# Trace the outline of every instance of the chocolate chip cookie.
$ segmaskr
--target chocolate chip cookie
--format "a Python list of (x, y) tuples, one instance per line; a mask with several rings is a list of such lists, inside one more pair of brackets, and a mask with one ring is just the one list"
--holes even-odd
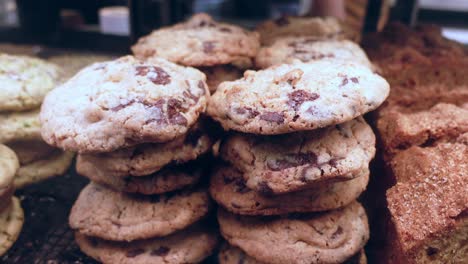
[[(220, 251), (218, 255), (218, 260), (219, 264), (266, 264), (265, 262), (261, 262), (246, 254), (240, 249), (236, 247), (232, 246), (225, 242), (222, 246)], [(344, 264), (367, 264), (366, 254), (362, 248), (358, 253), (349, 259), (342, 263)]]
[(0, 112), (7, 111), (21, 111), (30, 110), (39, 107), (45, 95), (54, 88), (58, 84), (60, 73), (59, 69), (53, 64), (31, 57), (0, 54), (0, 82), (2, 85), (0, 92)]
[(344, 208), (319, 214), (310, 214), (290, 215), (286, 217), (259, 217), (237, 216), (221, 209), (217, 212), (222, 236), (232, 245), (238, 247), (249, 255), (262, 262), (271, 263), (342, 263), (360, 251), (366, 243), (369, 237), (369, 231), (366, 214), (363, 207), (356, 201)]
[(338, 38), (340, 39), (347, 38), (343, 31), (342, 27), (337, 19), (332, 17), (327, 17), (323, 18), (317, 17), (302, 17), (284, 16), (275, 20), (271, 20), (264, 22), (257, 26), (256, 30), (260, 35), (262, 45), (270, 45), (278, 38), (288, 36), (305, 36), (319, 38)]
[(389, 92), (389, 85), (384, 79), (361, 64), (336, 60), (322, 60), (306, 63), (296, 61), (290, 64), (285, 64), (258, 71), (246, 71), (243, 78), (236, 81), (222, 83), (211, 98), (208, 107), (208, 114), (220, 123), (224, 128), (249, 133), (268, 135), (315, 129), (345, 122), (355, 118), (375, 109), (384, 101)]
[(230, 63), (239, 64), (239, 61), (250, 61), (256, 54), (260, 46), (258, 33), (251, 32), (234, 25), (214, 21), (208, 14), (196, 14), (187, 21), (173, 26), (163, 28), (153, 31), (150, 35), (140, 38), (138, 42), (131, 48), (136, 57), (142, 58), (155, 57), (161, 57), (182, 65), (191, 66), (211, 66)]
[(189, 131), (187, 134), (183, 135), (172, 141), (165, 143), (149, 143), (141, 144), (107, 153), (91, 154), (84, 154), (78, 155), (77, 163), (76, 165), (78, 173), (92, 179), (95, 178), (110, 178), (136, 176), (145, 176), (157, 172), (165, 166), (171, 164), (181, 164), (195, 159), (201, 155), (209, 151), (214, 142), (213, 137), (208, 134), (207, 127), (199, 121)]
[(13, 245), (19, 236), (24, 222), (24, 213), (19, 201), (15, 196), (14, 198), (10, 199), (10, 203), (9, 207), (4, 210), (0, 212), (0, 257), (7, 252), (9, 248)]
[(217, 232), (201, 225), (197, 224), (186, 229), (165, 237), (129, 242), (124, 242), (108, 241), (93, 237), (86, 236), (77, 232), (75, 236), (77, 244), (84, 253), (101, 262), (107, 264), (121, 264), (125, 263), (142, 264), (162, 263), (167, 264), (192, 263), (200, 263), (207, 257), (212, 254), (218, 243), (219, 238)]
[(11, 149), (4, 145), (0, 144), (0, 189), (7, 188), (12, 184), (16, 172), (19, 167), (19, 163), (18, 159), (16, 155)]
[(182, 189), (192, 186), (199, 182), (200, 178), (203, 177), (203, 170), (196, 165), (195, 162), (188, 163), (176, 166), (170, 166), (152, 174), (145, 176), (128, 176), (122, 177), (114, 176), (110, 176), (104, 173), (87, 174), (86, 177), (93, 181), (107, 186), (117, 191), (132, 193), (139, 193), (147, 195), (160, 194)]
[(210, 191), (212, 197), (217, 203), (233, 213), (245, 215), (278, 215), (297, 212), (309, 212), (326, 211), (342, 207), (352, 202), (366, 189), (369, 178), (369, 170), (363, 171), (360, 176), (352, 180), (342, 182), (318, 184), (313, 188), (281, 195), (266, 196), (247, 187), (241, 173), (232, 167), (222, 166), (215, 169), (211, 178)]
[(372, 69), (372, 65), (363, 50), (355, 43), (348, 40), (322, 40), (311, 37), (283, 37), (278, 39), (271, 45), (262, 47), (256, 57), (255, 62), (256, 67), (261, 68), (267, 68), (271, 66), (277, 65), (290, 62), (294, 59), (297, 59), (303, 62), (307, 62), (326, 59), (335, 59), (360, 63)]
[(222, 142), (220, 150), (220, 157), (241, 171), (248, 187), (264, 194), (279, 193), (285, 193), (313, 187), (323, 181), (349, 180), (361, 174), (362, 170), (367, 169), (369, 164), (375, 153), (375, 136), (372, 130), (362, 117), (344, 123), (312, 131), (302, 132), (272, 136), (260, 136), (236, 133), (229, 136)]
[(6, 143), (14, 141), (27, 140), (42, 140), (40, 131), (41, 127), (39, 119), (39, 109), (29, 111), (21, 112), (16, 112), (0, 113), (0, 131), (2, 131), (0, 134), (0, 143)]
[(113, 61), (94, 64), (84, 69), (64, 84), (51, 92), (45, 99), (41, 111), (40, 118), (42, 125), (41, 133), (44, 140), (51, 145), (67, 150), (83, 153), (98, 152), (108, 152), (121, 148), (148, 142), (167, 142), (185, 134), (205, 109), (209, 94), (204, 74), (193, 68), (179, 66), (163, 59), (157, 58), (146, 61), (138, 60), (130, 56), (126, 56)]
[(93, 236), (115, 241), (129, 241), (164, 236), (168, 235), (186, 227), (204, 217), (210, 209), (210, 199), (207, 191), (197, 190), (186, 190), (180, 192), (149, 196), (116, 192), (110, 189), (95, 183), (91, 183), (83, 189), (71, 211), (69, 222), (71, 227), (84, 235)]

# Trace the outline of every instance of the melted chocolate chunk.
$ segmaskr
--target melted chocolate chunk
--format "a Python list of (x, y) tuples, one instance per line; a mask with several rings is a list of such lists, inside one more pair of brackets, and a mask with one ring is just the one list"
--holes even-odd
[(358, 78), (354, 77), (350, 78), (350, 80), (354, 83), (359, 83), (359, 82)]
[(152, 256), (165, 256), (170, 252), (170, 248), (168, 247), (162, 246), (158, 248), (151, 251), (150, 254)]
[(349, 82), (347, 77), (344, 77), (340, 86), (341, 87), (342, 87), (348, 84), (348, 82)]
[(136, 67), (137, 75), (140, 76), (145, 76), (151, 81), (155, 84), (160, 85), (166, 85), (170, 83), (171, 82), (171, 78), (169, 74), (161, 68), (156, 66), (138, 66)]
[(259, 113), (259, 112), (248, 107), (243, 107), (241, 108), (239, 107), (234, 109), (235, 113), (241, 115), (245, 115), (249, 118), (253, 118), (260, 114)]
[(215, 46), (215, 42), (213, 41), (206, 41), (204, 42), (203, 43), (203, 51), (206, 53), (212, 53), (214, 50)]
[(295, 110), (297, 111), (304, 102), (309, 101), (313, 101), (319, 98), (320, 96), (319, 94), (313, 93), (308, 92), (304, 90), (297, 90), (287, 95), (289, 99), (287, 103), (287, 104)]
[(293, 167), (301, 166), (307, 164), (316, 164), (317, 162), (317, 156), (312, 152), (306, 152), (308, 153), (289, 154), (285, 155), (283, 159), (269, 160), (266, 162), (266, 166), (270, 169), (274, 171), (278, 171)]
[(272, 122), (276, 122), (274, 123), (280, 124), (284, 122), (284, 117), (282, 113), (272, 112), (267, 112), (260, 115), (260, 119), (265, 121)]
[(121, 104), (117, 106), (110, 109), (111, 111), (115, 111), (116, 112), (127, 107), (128, 106), (129, 106), (136, 102), (136, 101), (132, 99), (133, 100), (130, 100), (126, 103), (125, 104)]
[(202, 95), (204, 95), (206, 93), (205, 84), (203, 81), (199, 81), (197, 86), (203, 91)]
[(175, 124), (179, 125), (186, 126), (188, 122), (186, 118), (181, 114), (181, 112), (185, 112), (187, 110), (184, 106), (183, 108), (183, 103), (179, 100), (172, 98), (168, 100), (167, 105), (167, 113), (168, 119), (171, 124)]
[(143, 248), (135, 248), (137, 249), (132, 249), (126, 253), (126, 257), (131, 258), (133, 258), (146, 252), (145, 251)]

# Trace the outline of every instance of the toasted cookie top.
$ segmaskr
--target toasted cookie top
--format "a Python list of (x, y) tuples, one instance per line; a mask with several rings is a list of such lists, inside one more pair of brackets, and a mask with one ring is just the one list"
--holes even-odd
[(196, 14), (187, 21), (168, 27), (153, 31), (150, 35), (141, 38), (132, 48), (132, 50), (136, 57), (145, 58), (157, 56), (162, 57), (179, 64), (190, 66), (209, 66), (232, 63), (237, 64), (244, 64), (256, 55), (259, 47), (259, 35), (255, 32), (251, 32), (234, 25), (214, 21), (208, 14)]
[(320, 38), (336, 38), (343, 39), (346, 37), (342, 27), (337, 19), (332, 17), (302, 17), (284, 16), (274, 20), (266, 21), (257, 26), (256, 30), (260, 35), (262, 45), (270, 45), (278, 38), (288, 36), (306, 36)]
[(305, 130), (310, 130), (346, 122), (378, 107), (385, 99), (389, 92), (389, 84), (380, 76), (361, 64), (339, 60), (322, 60), (306, 63), (295, 61), (290, 64), (285, 64), (258, 71), (246, 71), (243, 78), (236, 81), (222, 83), (211, 98), (208, 108), (208, 114), (220, 123), (226, 129), (230, 129), (248, 133), (265, 134), (279, 134)]
[(145, 61), (138, 60), (129, 55), (113, 61), (94, 64), (84, 69), (64, 84), (53, 91), (47, 96), (42, 107), (40, 117), (42, 125), (41, 135), (47, 143), (63, 149), (83, 153), (112, 151), (124, 147), (146, 142), (166, 142), (184, 134), (197, 120), (200, 114), (205, 110), (209, 93), (205, 80), (205, 75), (197, 70), (189, 67), (182, 67), (163, 59), (155, 58)]
[(240, 248), (249, 255), (262, 262), (278, 264), (283, 263), (341, 263), (360, 251), (366, 243), (369, 237), (369, 229), (364, 208), (356, 201), (344, 208), (317, 214), (298, 214), (276, 217), (263, 217), (237, 216), (221, 209), (218, 212), (218, 219), (222, 236), (232, 245)]
[(372, 65), (363, 50), (354, 42), (347, 40), (322, 40), (312, 37), (283, 37), (278, 39), (271, 45), (262, 47), (256, 57), (255, 62), (256, 66), (260, 68), (266, 68), (271, 66), (290, 62), (294, 59), (297, 59), (303, 62), (307, 62), (325, 59), (335, 59), (353, 62), (362, 64), (371, 68)]
[(0, 94), (0, 112), (5, 111), (22, 111), (37, 108), (41, 103), (45, 95), (55, 87), (59, 80), (59, 69), (54, 65), (38, 59), (24, 56), (18, 56), (3, 54), (0, 53), (0, 81), (1, 85)]
[(323, 181), (348, 180), (354, 178), (361, 173), (362, 169), (367, 169), (369, 164), (375, 153), (375, 136), (370, 126), (360, 117), (351, 121), (317, 130), (272, 136), (259, 136), (248, 134), (235, 133), (225, 138), (220, 147), (220, 157), (231, 164), (242, 172), (247, 185), (254, 190), (265, 193), (285, 193), (313, 187)]

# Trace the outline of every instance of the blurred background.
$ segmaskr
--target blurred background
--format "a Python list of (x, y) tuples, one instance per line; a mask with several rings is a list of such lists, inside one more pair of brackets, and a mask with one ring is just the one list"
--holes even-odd
[[(193, 13), (206, 12), (218, 19), (253, 27), (258, 21), (287, 14), (294, 15), (314, 15), (313, 0), (260, 0), (256, 1), (246, 0), (0, 0), (0, 41), (18, 43), (37, 43), (53, 45), (61, 47), (86, 48), (105, 50), (124, 50), (140, 36), (149, 33), (152, 29), (178, 22)], [(359, 30), (372, 30), (381, 29), (387, 20), (400, 20), (407, 24), (430, 23), (441, 25), (445, 36), (468, 44), (468, 1), (464, 0), (350, 0), (343, 0), (345, 4), (347, 23)]]

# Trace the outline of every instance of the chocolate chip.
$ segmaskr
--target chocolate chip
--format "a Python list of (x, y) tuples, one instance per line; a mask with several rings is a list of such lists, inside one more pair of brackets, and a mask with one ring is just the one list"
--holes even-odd
[(330, 166), (335, 167), (336, 167), (337, 163), (337, 160), (335, 159), (330, 159), (328, 163), (329, 163)]
[(272, 195), (274, 193), (272, 189), (267, 183), (268, 182), (263, 181), (258, 184), (258, 191), (263, 195)]
[(115, 111), (115, 112), (127, 107), (128, 106), (136, 102), (135, 100), (129, 100), (127, 103), (118, 105), (119, 106), (114, 107), (109, 110), (114, 111)]
[(206, 93), (205, 84), (204, 82), (200, 80), (201, 81), (199, 81), (197, 86), (203, 91), (202, 95), (204, 95)]
[(283, 16), (279, 18), (274, 21), (276, 25), (281, 26), (279, 27), (284, 26), (289, 24), (289, 20), (288, 17), (284, 16)]
[(359, 83), (359, 82), (358, 78), (354, 77), (353, 77), (351, 78), (350, 78), (353, 83)]
[(259, 112), (248, 107), (239, 107), (234, 109), (235, 113), (241, 115), (247, 115), (247, 118), (251, 118), (249, 119), (256, 117), (259, 113)]
[(223, 27), (219, 29), (220, 31), (225, 32), (232, 32), (232, 30), (231, 29), (226, 27)]
[(280, 124), (284, 122), (284, 117), (282, 113), (272, 112), (267, 112), (260, 115), (260, 119), (265, 121), (272, 122), (276, 122), (274, 123)]
[(143, 248), (135, 248), (137, 249), (132, 249), (126, 253), (126, 257), (131, 258), (133, 258), (146, 252), (145, 251)]
[(428, 256), (432, 256), (438, 253), (440, 251), (436, 248), (432, 247), (428, 247), (426, 250), (427, 257)]
[(188, 121), (187, 120), (180, 112), (183, 112), (187, 110), (184, 106), (183, 108), (183, 103), (179, 100), (172, 98), (168, 100), (167, 105), (167, 115), (170, 123), (179, 125), (186, 126)]
[(311, 152), (306, 152), (308, 153), (289, 154), (285, 155), (283, 159), (281, 159), (267, 160), (266, 165), (268, 168), (274, 171), (278, 171), (293, 167), (300, 166), (307, 164), (314, 164), (314, 166), (317, 162), (317, 157), (315, 153)]
[(346, 77), (344, 77), (340, 86), (341, 87), (342, 87), (348, 84), (348, 78)]
[(169, 74), (161, 68), (156, 66), (138, 66), (137, 65), (136, 70), (138, 76), (145, 76), (151, 81), (155, 84), (160, 85), (166, 85), (170, 83), (171, 82), (171, 78)]
[(297, 111), (304, 102), (309, 101), (313, 101), (319, 98), (320, 96), (319, 94), (315, 93), (311, 93), (307, 91), (303, 90), (297, 90), (287, 95), (289, 99), (287, 103), (287, 104), (295, 110)]
[(215, 41), (207, 41), (203, 42), (203, 51), (206, 53), (212, 53), (214, 51), (215, 45)]
[(169, 247), (162, 246), (158, 248), (151, 251), (150, 254), (152, 256), (165, 256), (169, 253), (170, 249)]
[(341, 226), (338, 226), (337, 230), (332, 234), (330, 238), (333, 240), (337, 238), (337, 237), (343, 233), (343, 230)]

